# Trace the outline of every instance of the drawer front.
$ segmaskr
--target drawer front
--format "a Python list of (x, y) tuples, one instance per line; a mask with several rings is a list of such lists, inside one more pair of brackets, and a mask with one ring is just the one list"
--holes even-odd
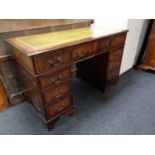
[(114, 78), (119, 76), (119, 72), (122, 58), (123, 48), (122, 48), (112, 51), (109, 52), (109, 56), (108, 71), (108, 80), (110, 80)]
[(109, 47), (110, 43), (109, 38), (104, 38), (99, 40), (99, 45), (98, 49), (100, 49), (97, 51), (102, 52)]
[(88, 44), (83, 44), (79, 45), (74, 48), (70, 49), (72, 50), (72, 60), (75, 61), (86, 57), (97, 52), (98, 48), (98, 43), (96, 40), (95, 42), (87, 43)]
[(36, 58), (35, 57), (35, 61), (36, 69), (37, 73), (42, 73), (48, 71), (50, 69), (59, 69), (59, 67), (63, 65), (68, 63), (70, 59), (70, 55), (69, 52), (60, 52), (62, 53), (52, 55), (48, 55)]
[(99, 44), (98, 40), (96, 41), (94, 41), (90, 43), (92, 47), (91, 46), (90, 54), (93, 54), (98, 52), (98, 48)]
[(109, 62), (108, 69), (111, 70), (115, 69), (116, 68), (120, 67), (121, 62), (122, 58), (122, 55), (123, 49), (118, 49), (115, 51), (111, 51), (109, 54)]
[(120, 34), (113, 36), (112, 35), (111, 41), (111, 45), (112, 47), (117, 46), (123, 45), (125, 42), (126, 37), (126, 33), (124, 34)]
[(62, 71), (55, 74), (50, 74), (43, 76), (39, 77), (39, 83), (41, 87), (42, 88), (46, 88), (48, 86), (57, 86), (55, 85), (59, 84), (65, 80), (71, 77), (71, 69), (69, 68), (70, 69), (66, 69)]
[(64, 83), (66, 84), (59, 85), (53, 88), (50, 88), (43, 92), (43, 96), (44, 98), (45, 104), (49, 104), (48, 103), (55, 100), (56, 99), (58, 99), (70, 91), (70, 84), (68, 83)]
[(72, 102), (71, 97), (65, 97), (65, 98), (59, 101), (54, 104), (47, 107), (46, 106), (46, 110), (48, 118), (54, 117), (55, 116), (61, 113), (71, 106), (72, 106)]

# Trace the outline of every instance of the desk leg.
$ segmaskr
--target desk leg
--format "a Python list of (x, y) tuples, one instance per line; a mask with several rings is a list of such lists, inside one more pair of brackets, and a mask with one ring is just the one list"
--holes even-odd
[(115, 78), (113, 81), (113, 85), (117, 85), (119, 81), (119, 78)]
[(71, 109), (64, 113), (66, 114), (64, 115), (71, 116), (75, 114), (75, 109), (73, 108)]
[[(50, 132), (53, 128), (54, 128), (55, 124), (59, 119), (59, 117), (46, 124), (47, 127)], [(72, 108), (64, 113), (64, 115), (71, 116), (75, 113), (75, 110), (72, 106)]]
[(54, 127), (55, 123), (57, 122), (59, 118), (57, 118), (52, 121), (46, 124), (47, 127), (50, 132)]

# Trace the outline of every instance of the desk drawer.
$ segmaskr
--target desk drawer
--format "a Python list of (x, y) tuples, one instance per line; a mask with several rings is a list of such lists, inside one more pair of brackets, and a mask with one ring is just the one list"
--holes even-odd
[(46, 110), (48, 118), (54, 117), (55, 116), (61, 113), (67, 109), (68, 108), (72, 106), (72, 101), (70, 96), (66, 97), (61, 100), (60, 100), (52, 105), (51, 105), (47, 107), (46, 106)]
[(111, 51), (109, 54), (109, 63), (108, 70), (112, 70), (116, 68), (120, 67), (122, 58), (123, 49), (121, 48), (114, 51)]
[(119, 72), (122, 58), (123, 48), (118, 48), (120, 49), (113, 50), (109, 52), (109, 56), (108, 71), (108, 80), (110, 80), (115, 78), (119, 76)]
[(114, 61), (121, 60), (123, 51), (123, 48), (119, 48), (119, 49), (114, 50), (109, 53), (110, 55), (109, 59), (110, 61)]
[(98, 47), (99, 45), (98, 50), (99, 52), (103, 52), (104, 50), (108, 48), (110, 43), (109, 38), (103, 38), (99, 40), (99, 43)]
[(112, 47), (117, 46), (124, 45), (124, 44), (126, 37), (126, 33), (124, 34), (120, 34), (116, 35), (111, 38), (111, 45)]
[(70, 55), (69, 52), (62, 52), (58, 54), (54, 54), (54, 55), (52, 54), (35, 58), (35, 62), (36, 68), (37, 73), (40, 73), (45, 72), (51, 69), (55, 69), (55, 70), (62, 65), (69, 62)]
[(77, 46), (76, 47), (71, 49), (72, 51), (72, 56), (71, 56), (73, 61), (75, 61), (88, 56), (92, 54), (97, 52), (98, 48), (98, 42), (97, 41), (95, 42), (90, 42), (86, 44), (82, 44)]
[(39, 77), (39, 83), (41, 87), (41, 88), (45, 88), (49, 86), (57, 86), (55, 85), (59, 84), (65, 80), (70, 78), (72, 74), (71, 75), (71, 70), (70, 68), (62, 70), (60, 70), (62, 71), (55, 74), (50, 74), (43, 76)]
[(45, 104), (47, 104), (52, 101), (56, 99), (58, 99), (64, 95), (65, 94), (69, 92), (70, 88), (70, 84), (68, 83), (64, 83), (66, 84), (59, 85), (53, 88), (50, 88), (43, 92), (43, 96), (44, 98)]

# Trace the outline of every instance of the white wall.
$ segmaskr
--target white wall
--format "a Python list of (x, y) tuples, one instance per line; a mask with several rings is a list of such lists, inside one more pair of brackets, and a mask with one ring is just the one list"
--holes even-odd
[(95, 19), (95, 25), (98, 26), (109, 27), (118, 28), (125, 29), (127, 27), (128, 19)]
[(134, 65), (136, 62), (138, 57), (143, 43), (145, 35), (146, 35), (146, 32), (149, 24), (149, 20), (147, 19), (145, 20), (144, 20), (142, 29), (141, 34), (139, 38), (139, 41), (136, 54), (135, 56)]
[(130, 19), (128, 20), (127, 29), (129, 29), (129, 32), (128, 32), (126, 41), (124, 51), (122, 62), (120, 73), (121, 74), (133, 67), (135, 64), (141, 48), (146, 31), (147, 25), (148, 25), (148, 21), (143, 19)]
[(148, 20), (140, 19), (128, 19), (130, 20), (124, 19), (95, 19), (95, 25), (100, 26), (110, 27), (114, 27), (122, 29), (128, 29), (129, 31), (127, 35), (127, 37), (125, 45), (124, 51), (121, 68), (120, 70), (120, 74), (121, 74), (133, 67), (137, 59), (145, 34), (148, 23)]

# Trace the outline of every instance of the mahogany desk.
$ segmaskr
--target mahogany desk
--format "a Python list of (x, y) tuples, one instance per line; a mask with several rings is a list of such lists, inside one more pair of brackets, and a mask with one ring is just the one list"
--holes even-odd
[(121, 62), (122, 58), (123, 50), (126, 38), (127, 30), (120, 30), (101, 28), (89, 27), (84, 28), (80, 28), (69, 30), (48, 33), (14, 38), (8, 39), (6, 41), (8, 45), (10, 51), (14, 54), (18, 67), (18, 71), (22, 84), (26, 91), (25, 94), (32, 104), (47, 126), (49, 130), (52, 129), (55, 123), (61, 115), (72, 115), (74, 111), (72, 96), (72, 86), (71, 79), (76, 76), (85, 80), (92, 84), (97, 88), (103, 92), (108, 87), (118, 81)]

